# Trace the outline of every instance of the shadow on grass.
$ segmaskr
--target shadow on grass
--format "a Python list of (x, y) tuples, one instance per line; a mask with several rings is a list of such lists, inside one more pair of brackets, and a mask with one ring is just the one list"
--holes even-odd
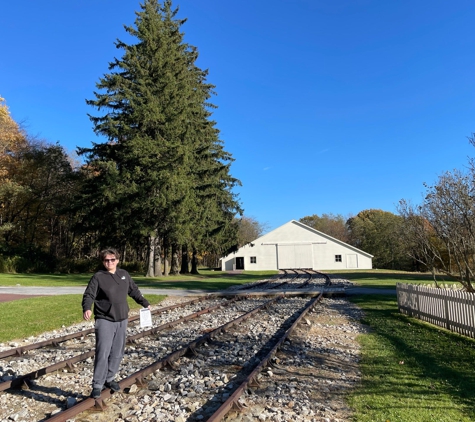
[[(329, 272), (329, 275), (333, 278), (341, 278), (350, 280), (359, 286), (379, 289), (396, 288), (397, 283), (421, 284), (419, 283), (429, 284), (434, 282), (432, 275), (428, 273), (420, 273), (396, 271), (384, 270), (370, 270), (368, 271), (349, 271)], [(441, 283), (452, 283), (455, 281), (447, 277), (438, 276), (437, 281)]]
[(137, 286), (144, 288), (171, 289), (179, 289), (202, 290), (222, 290), (227, 288), (233, 285), (240, 285), (241, 283), (237, 281), (236, 282), (218, 281), (209, 280), (189, 281), (183, 281), (179, 280), (173, 281), (150, 281), (146, 279), (145, 280), (134, 278)]
[(473, 387), (475, 383), (475, 375), (472, 364), (475, 360), (475, 341), (432, 326), (399, 313), (394, 296), (373, 296), (367, 295), (350, 299), (364, 309), (365, 316), (362, 322), (369, 325), (372, 330), (371, 336), (376, 336), (380, 339), (366, 342), (369, 347), (362, 360), (363, 382), (362, 394), (376, 397), (381, 396), (389, 396), (395, 398), (390, 404), (394, 409), (407, 407), (413, 404), (415, 408), (444, 409), (446, 404), (450, 408), (450, 402), (457, 403), (470, 420), (475, 420), (475, 396)]
[(142, 277), (144, 276), (134, 276), (135, 281), (139, 287), (156, 288), (181, 289), (221, 290), (222, 290), (234, 285), (239, 285), (264, 279), (267, 276), (258, 273), (252, 274), (245, 273), (237, 274), (233, 274), (221, 272), (209, 273), (197, 275), (186, 275), (170, 276), (157, 279)]
[[(330, 275), (334, 277), (339, 277), (346, 278), (350, 280), (359, 280), (364, 279), (377, 281), (382, 280), (395, 280), (403, 282), (413, 281), (414, 282), (433, 282), (433, 274), (425, 273), (402, 272), (386, 270), (375, 270), (371, 271), (357, 271), (329, 272)], [(438, 275), (437, 280), (441, 282), (451, 282), (456, 281), (451, 278), (446, 276)]]
[[(234, 285), (238, 285), (258, 281), (270, 276), (262, 273), (232, 273), (205, 271), (201, 274), (196, 275), (188, 274), (155, 278), (148, 278), (143, 276), (143, 274), (131, 274), (134, 280), (139, 287), (171, 289), (222, 290)], [(93, 274), (0, 274), (0, 285), (7, 286), (14, 286), (18, 284), (25, 286), (86, 286)]]

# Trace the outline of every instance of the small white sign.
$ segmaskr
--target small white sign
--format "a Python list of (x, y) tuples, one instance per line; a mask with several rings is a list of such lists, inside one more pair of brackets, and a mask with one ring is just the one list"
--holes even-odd
[(151, 313), (150, 309), (146, 308), (144, 308), (140, 310), (140, 327), (142, 328), (147, 327), (151, 327), (152, 325), (152, 320)]

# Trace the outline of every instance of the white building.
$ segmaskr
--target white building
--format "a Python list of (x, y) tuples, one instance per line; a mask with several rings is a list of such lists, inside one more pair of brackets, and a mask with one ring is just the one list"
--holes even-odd
[(291, 221), (266, 234), (225, 257), (221, 259), (221, 266), (223, 271), (240, 270), (255, 270), (302, 269), (325, 270), (356, 269), (372, 269), (372, 255), (347, 244), (295, 220)]

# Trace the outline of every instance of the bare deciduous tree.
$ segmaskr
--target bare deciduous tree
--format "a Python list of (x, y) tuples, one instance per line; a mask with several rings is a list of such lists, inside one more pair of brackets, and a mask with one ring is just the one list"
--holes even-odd
[(457, 170), (443, 174), (434, 186), (427, 186), (428, 191), (421, 207), (413, 208), (404, 201), (400, 201), (400, 212), (405, 220), (405, 228), (403, 232), (407, 240), (412, 246), (412, 256), (433, 272), (441, 272), (457, 279), (467, 291), (474, 292), (473, 284), (475, 280), (475, 168), (473, 164), (467, 175)]
[(264, 233), (266, 229), (266, 225), (261, 223), (252, 217), (244, 216), (238, 221), (238, 247), (240, 247), (251, 242), (259, 237)]

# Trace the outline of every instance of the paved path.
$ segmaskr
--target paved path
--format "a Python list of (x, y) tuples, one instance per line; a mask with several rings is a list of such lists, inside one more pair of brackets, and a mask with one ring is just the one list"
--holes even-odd
[[(36, 287), (30, 286), (0, 286), (0, 302), (8, 300), (13, 300), (28, 296), (43, 296), (52, 295), (75, 294), (83, 294), (86, 286), (80, 287), (50, 287), (40, 286)], [(141, 292), (145, 295), (149, 294), (175, 296), (198, 296), (218, 292), (216, 291), (194, 289), (192, 290), (176, 289), (166, 289), (140, 288)], [(347, 295), (370, 294), (396, 294), (396, 289), (376, 289), (361, 287), (353, 287), (344, 290)], [(238, 293), (243, 293), (246, 291), (241, 291)]]
[[(30, 286), (0, 286), (0, 302), (4, 302), (32, 297), (42, 296), (57, 295), (78, 294), (82, 295), (84, 293), (85, 287), (50, 287), (40, 286), (36, 287)], [(213, 292), (205, 290), (193, 290), (171, 289), (162, 289), (140, 288), (141, 292), (146, 296), (152, 294), (156, 295), (177, 296), (199, 296), (208, 294)]]
[[(13, 294), (36, 295), (51, 295), (74, 294), (83, 294), (85, 290), (86, 286), (77, 287), (73, 286), (67, 287), (37, 286), (0, 286), (0, 294)], [(143, 288), (139, 287), (141, 292), (145, 294), (158, 294), (183, 296), (192, 295), (200, 295), (210, 293), (210, 291), (204, 290), (165, 289)]]

